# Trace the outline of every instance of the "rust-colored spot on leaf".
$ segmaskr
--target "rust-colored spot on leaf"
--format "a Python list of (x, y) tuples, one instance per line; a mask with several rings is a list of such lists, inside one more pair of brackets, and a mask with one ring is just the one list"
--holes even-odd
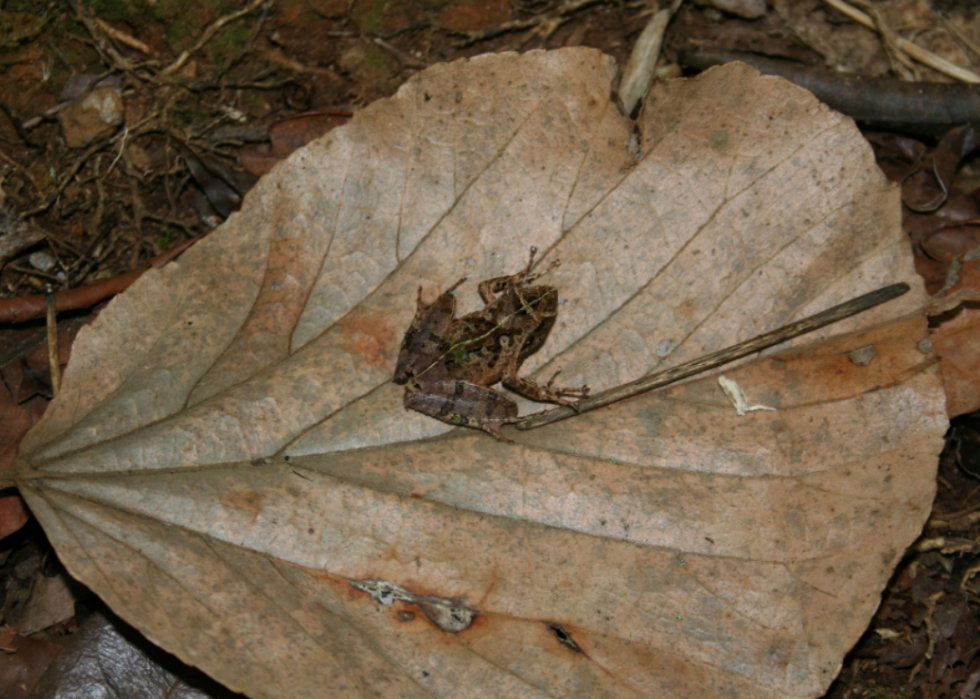
[(392, 326), (390, 316), (381, 314), (375, 315), (360, 314), (353, 317), (347, 317), (338, 324), (346, 336), (352, 350), (360, 360), (373, 367), (389, 366), (394, 360), (400, 340), (399, 329)]
[(263, 498), (260, 493), (246, 490), (229, 493), (221, 498), (230, 506), (248, 513), (253, 517), (257, 516), (262, 509), (263, 502)]

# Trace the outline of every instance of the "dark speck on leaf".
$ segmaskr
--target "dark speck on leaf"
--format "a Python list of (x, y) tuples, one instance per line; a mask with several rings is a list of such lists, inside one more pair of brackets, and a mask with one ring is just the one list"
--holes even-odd
[(552, 632), (562, 645), (577, 653), (585, 653), (575, 641), (570, 634), (562, 625), (557, 623), (547, 622), (546, 625), (548, 629)]

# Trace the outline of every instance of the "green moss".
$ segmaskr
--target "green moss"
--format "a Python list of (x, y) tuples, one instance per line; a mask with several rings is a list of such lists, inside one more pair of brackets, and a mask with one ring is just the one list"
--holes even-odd
[(251, 27), (247, 17), (245, 17), (225, 26), (212, 40), (209, 44), (208, 53), (212, 61), (216, 63), (234, 54), (249, 38)]
[(396, 58), (382, 48), (370, 44), (366, 49), (364, 66), (358, 72), (367, 83), (379, 83), (384, 94), (392, 94), (404, 83), (405, 77), (399, 73), (400, 65)]
[(270, 108), (267, 98), (264, 92), (258, 91), (250, 91), (246, 90), (241, 93), (241, 105), (244, 109), (242, 110), (254, 115), (259, 114), (259, 115), (267, 113)]
[(111, 24), (120, 23), (126, 23), (136, 27), (145, 20), (150, 8), (144, 0), (84, 0), (84, 4), (93, 15)]
[(373, 0), (373, 2), (358, 3), (352, 15), (355, 21), (363, 31), (376, 33), (384, 31), (392, 3), (388, 0)]
[(185, 18), (177, 18), (168, 22), (166, 33), (166, 39), (169, 46), (176, 52), (188, 47), (191, 43), (189, 37), (190, 33), (188, 23)]
[(305, 6), (320, 16), (325, 17), (341, 17), (346, 16), (349, 4), (348, 0), (287, 0), (281, 5), (287, 13), (291, 11), (298, 13), (301, 9), (295, 6)]
[(165, 249), (175, 241), (177, 236), (174, 232), (169, 231), (159, 235), (155, 241), (155, 246), (160, 250)]
[(44, 31), (50, 19), (47, 13), (42, 14), (5, 10), (0, 12), (0, 50), (8, 51), (29, 43), (34, 40)]
[(4, 11), (21, 12), (27, 12), (34, 13), (38, 11), (37, 3), (29, 0), (7, 0), (6, 2), (0, 3)]
[(380, 74), (384, 74), (389, 72), (396, 66), (394, 58), (390, 54), (379, 47), (373, 45), (369, 45), (366, 50), (365, 59), (368, 66), (374, 71)]
[(355, 23), (364, 31), (370, 33), (382, 33), (413, 24), (423, 20), (428, 14), (439, 11), (454, 0), (374, 0), (359, 0), (352, 9), (351, 16)]
[[(195, 2), (188, 0), (158, 0), (153, 6), (145, 5), (145, 0), (137, 0), (132, 4), (143, 6), (141, 21), (145, 22), (148, 15), (165, 25), (167, 42), (173, 51), (178, 52), (190, 47), (207, 25), (221, 16), (240, 9), (240, 3), (235, 0), (199, 0)], [(219, 39), (228, 28), (227, 27), (218, 33), (214, 40)], [(98, 2), (117, 2), (121, 0), (94, 0)]]

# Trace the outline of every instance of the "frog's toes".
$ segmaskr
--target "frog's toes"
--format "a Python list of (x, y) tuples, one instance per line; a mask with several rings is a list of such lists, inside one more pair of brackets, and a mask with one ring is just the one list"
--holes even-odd
[(514, 420), (509, 420), (504, 422), (492, 422), (472, 424), (470, 426), (483, 430), (498, 440), (512, 445), (514, 442), (503, 435), (501, 428), (502, 425)]

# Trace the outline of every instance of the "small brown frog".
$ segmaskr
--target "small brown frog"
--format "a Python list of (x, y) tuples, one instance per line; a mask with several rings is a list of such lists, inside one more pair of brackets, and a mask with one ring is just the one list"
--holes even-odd
[(557, 388), (552, 385), (558, 373), (544, 386), (516, 375), (523, 361), (540, 349), (555, 322), (558, 306), (558, 291), (552, 286), (532, 286), (533, 282), (558, 264), (557, 259), (543, 272), (531, 273), (536, 249), (532, 248), (528, 265), (520, 273), (490, 279), (479, 284), (479, 292), (486, 305), (482, 310), (455, 319), (455, 298), (452, 292), (466, 280), (462, 278), (427, 306), (422, 300), (420, 287), (416, 314), (403, 340), (394, 377), (395, 383), (407, 383), (404, 406), (451, 424), (468, 426), (483, 430), (500, 440), (510, 442), (501, 432), (502, 425), (518, 421), (518, 407), (514, 401), (489, 387), (498, 382), (531, 400), (574, 406), (565, 396), (585, 397), (590, 389), (586, 386), (578, 389)]

